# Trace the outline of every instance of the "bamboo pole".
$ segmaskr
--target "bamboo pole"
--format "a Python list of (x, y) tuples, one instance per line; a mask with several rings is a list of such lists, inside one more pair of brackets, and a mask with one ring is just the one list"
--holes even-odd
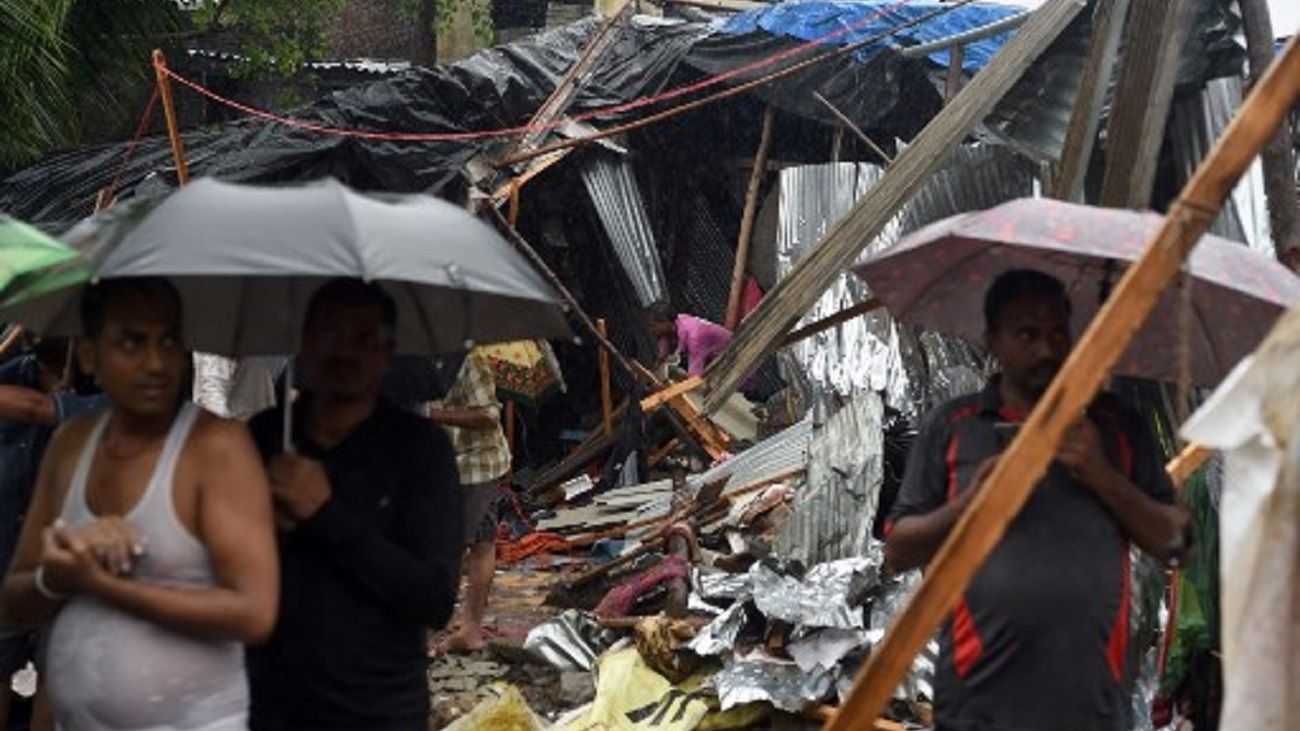
[(161, 49), (155, 49), (152, 54), (156, 81), (163, 106), (171, 147), (176, 165), (178, 182), (182, 186), (188, 183), (189, 171), (174, 105), (169, 78), (166, 72), (167, 67), (165, 58)]
[(951, 46), (949, 50), (949, 64), (945, 81), (945, 88), (944, 99), (946, 104), (955, 98), (960, 91), (964, 80), (965, 45), (960, 45)]
[(1239, 179), (1300, 97), (1300, 39), (1295, 37), (1247, 99), (1239, 113), (1173, 205), (1159, 230), (1150, 237), (1143, 257), (1127, 270), (1112, 296), (1091, 323), (1063, 367), (930, 564), (920, 587), (864, 666), (844, 704), (825, 726), (828, 731), (846, 731), (868, 727), (881, 711), (917, 653), (953, 607), (986, 557), (996, 546), (1051, 461), (1066, 430), (1079, 418), (1122, 353), (1146, 320)]
[[(613, 428), (613, 414), (611, 390), (611, 379), (609, 353), (603, 348), (598, 348), (598, 363), (600, 382), (600, 390), (602, 410), (602, 420), (603, 430), (606, 435), (612, 434)], [(603, 337), (608, 338), (607, 322), (601, 318), (596, 320), (597, 332)]]
[(860, 316), (881, 308), (885, 305), (877, 299), (873, 298), (854, 305), (791, 332), (779, 341), (777, 347), (786, 347)]
[(764, 110), (759, 146), (756, 153), (746, 191), (734, 262), (728, 303), (723, 326), (732, 331), (739, 325), (741, 301), (744, 289), (745, 273), (748, 266), (749, 254), (760, 189), (766, 170), (766, 165), (772, 141), (773, 109), (769, 104)]
[[(819, 92), (815, 91), (811, 93), (815, 100), (824, 105), (841, 124), (837, 131), (837, 135), (842, 135), (843, 130), (847, 128), (874, 153), (882, 159), (887, 165), (892, 164), (893, 159), (881, 148), (859, 127), (842, 111)], [(836, 148), (838, 152), (839, 144), (837, 140)], [(838, 163), (838, 153), (834, 157)]]

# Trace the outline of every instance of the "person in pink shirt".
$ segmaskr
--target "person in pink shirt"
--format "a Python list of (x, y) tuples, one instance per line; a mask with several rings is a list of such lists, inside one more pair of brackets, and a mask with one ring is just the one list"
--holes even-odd
[(733, 334), (722, 326), (701, 318), (679, 313), (665, 301), (658, 301), (646, 308), (651, 333), (659, 339), (659, 357), (661, 361), (675, 353), (680, 354), (686, 362), (688, 375), (701, 375), (713, 359), (727, 348)]

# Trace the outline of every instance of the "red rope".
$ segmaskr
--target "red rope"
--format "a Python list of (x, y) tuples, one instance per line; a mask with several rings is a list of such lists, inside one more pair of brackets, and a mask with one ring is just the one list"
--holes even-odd
[[(900, 0), (894, 4), (879, 10), (854, 23), (788, 49), (759, 59), (726, 72), (707, 77), (699, 81), (654, 95), (544, 123), (465, 132), (429, 133), (407, 132), (382, 132), (334, 127), (304, 120), (287, 117), (230, 99), (180, 75), (163, 65), (158, 68), (174, 81), (212, 100), (249, 115), (288, 126), (324, 135), (383, 141), (414, 142), (463, 141), (515, 136), (554, 129), (572, 122), (580, 122), (645, 107), (705, 89), (754, 70), (766, 67), (834, 40), (896, 11), (915, 0)], [(961, 6), (954, 3), (952, 10)]]
[(110, 205), (127, 169), (133, 153), (148, 126), (153, 114), (159, 95), (158, 87), (154, 84), (152, 93), (141, 118), (138, 123), (133, 137), (124, 151), (122, 161), (117, 172), (106, 190), (104, 201)]

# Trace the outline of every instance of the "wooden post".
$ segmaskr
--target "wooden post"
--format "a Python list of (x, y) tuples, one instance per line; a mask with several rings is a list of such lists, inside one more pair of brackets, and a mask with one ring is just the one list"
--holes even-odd
[[(606, 435), (612, 434), (613, 428), (613, 414), (611, 390), (611, 380), (609, 354), (604, 348), (598, 347), (598, 363), (600, 382), (600, 389), (602, 409), (602, 420), (603, 430)], [(596, 327), (599, 334), (603, 337), (608, 337), (607, 325), (605, 319), (601, 318), (596, 320)]]
[(945, 103), (951, 102), (960, 91), (964, 77), (964, 67), (965, 45), (958, 44), (949, 49), (949, 64), (945, 81), (945, 93), (944, 97)]
[(183, 186), (188, 183), (189, 173), (184, 148), (175, 111), (169, 78), (166, 72), (166, 61), (161, 49), (154, 49), (152, 56), (156, 79), (168, 129), (168, 133), (177, 170), (178, 183)]
[(995, 548), (1049, 465), (1066, 430), (1075, 423), (1180, 270), (1198, 239), (1208, 228), (1234, 186), (1300, 96), (1300, 38), (1292, 38), (1285, 51), (1248, 98), (1239, 113), (1173, 205), (1159, 230), (1150, 237), (1144, 255), (1128, 269), (1110, 298), (1091, 323), (1062, 368), (926, 570), (923, 581), (904, 611), (897, 617), (882, 642), (875, 647), (844, 704), (825, 727), (830, 731), (846, 731), (868, 727), (885, 705), (916, 654), (951, 610), (986, 557)]
[(780, 340), (779, 347), (786, 347), (872, 311), (883, 307), (883, 303), (874, 298), (854, 305), (791, 332)]
[(1193, 7), (1191, 0), (1134, 0), (1125, 36), (1124, 56), (1108, 124), (1107, 161), (1100, 202), (1104, 206), (1144, 209), (1149, 205), (1159, 157), (1174, 91), (1181, 52), (1190, 28)]
[(1115, 68), (1120, 41), (1132, 0), (1100, 0), (1093, 17), (1090, 51), (1080, 82), (1078, 93), (1067, 131), (1053, 191), (1053, 198), (1082, 203), (1086, 176), (1097, 139), (1101, 113)]
[(740, 321), (740, 308), (749, 256), (750, 246), (761, 184), (766, 172), (766, 165), (771, 145), (773, 118), (773, 110), (770, 105), (765, 108), (759, 145), (754, 161), (746, 192), (736, 249), (729, 298), (723, 326), (734, 331)]
[(881, 179), (798, 265), (765, 296), (758, 309), (740, 327), (727, 350), (710, 366), (706, 376), (708, 393), (704, 409), (710, 413), (721, 407), (786, 333), (788, 329), (854, 261), (865, 246), (877, 236), (921, 186), (947, 160), (952, 151), (987, 114), (1088, 3), (1084, 0), (1048, 0), (1030, 16), (1021, 29), (933, 120), (896, 157)]

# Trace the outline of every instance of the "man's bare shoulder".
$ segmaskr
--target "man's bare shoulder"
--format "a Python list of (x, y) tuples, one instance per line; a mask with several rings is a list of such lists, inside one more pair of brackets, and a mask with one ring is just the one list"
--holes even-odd
[(237, 451), (244, 451), (252, 447), (252, 438), (246, 425), (240, 421), (222, 417), (205, 410), (200, 410), (191, 431), (190, 448), (199, 456), (206, 458), (212, 457), (221, 458), (227, 457)]

